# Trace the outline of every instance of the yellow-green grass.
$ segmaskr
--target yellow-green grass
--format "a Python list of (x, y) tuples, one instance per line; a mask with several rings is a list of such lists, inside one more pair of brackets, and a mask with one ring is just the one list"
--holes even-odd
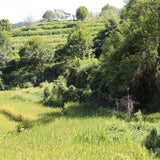
[[(1, 128), (0, 135), (0, 159), (9, 160), (25, 159), (29, 160), (54, 159), (58, 160), (65, 159), (103, 160), (152, 160), (157, 159), (143, 146), (143, 140), (152, 128), (156, 127), (160, 133), (160, 124), (157, 122), (150, 122), (150, 116), (145, 117), (146, 121), (134, 121), (130, 119), (130, 121), (125, 120), (126, 114), (117, 112), (102, 107), (98, 108), (94, 106), (89, 106), (85, 104), (74, 103), (70, 102), (65, 105), (65, 110), (58, 108), (53, 108), (44, 106), (37, 102), (42, 99), (41, 96), (44, 90), (40, 88), (30, 88), (28, 89), (9, 91), (0, 91), (0, 111), (1, 109), (0, 118), (0, 124)], [(24, 121), (28, 121), (28, 123), (33, 123), (33, 128), (18, 130), (22, 132), (17, 132), (17, 127)], [(158, 117), (157, 113), (155, 117)], [(154, 120), (154, 115), (152, 117)], [(8, 115), (4, 113), (8, 113)]]
[[(78, 118), (73, 119), (71, 118), (66, 118), (62, 116), (60, 119), (60, 117), (46, 125), (35, 127), (33, 129), (27, 130), (18, 134), (9, 135), (1, 140), (0, 157), (2, 159), (92, 159), (121, 160), (128, 159), (132, 160), (135, 159), (140, 160), (144, 160), (155, 159), (151, 156), (146, 148), (136, 141), (132, 140), (133, 134), (126, 133), (122, 139), (123, 135), (118, 140), (118, 132), (116, 136), (113, 131), (106, 131), (109, 126), (113, 123), (115, 123), (118, 125), (123, 125), (124, 122), (121, 122), (113, 118), (106, 120), (106, 118), (100, 117), (82, 118), (84, 119)], [(90, 130), (93, 131), (93, 136), (95, 136), (95, 141), (91, 138), (90, 142), (87, 138), (90, 133)], [(100, 132), (104, 132), (102, 135), (96, 136)], [(103, 140), (103, 136), (109, 138)], [(128, 139), (124, 140), (126, 136)]]
[(18, 123), (9, 119), (7, 118), (9, 117), (4, 116), (6, 115), (0, 114), (0, 138), (11, 132), (16, 129), (17, 124)]
[[(42, 94), (37, 94), (42, 92), (42, 89), (38, 89), (40, 88), (36, 89), (25, 89), (17, 91), (6, 91), (0, 92), (0, 100), (1, 98), (0, 105), (0, 115), (1, 119), (0, 123), (5, 124), (3, 125), (6, 130), (5, 132), (3, 131), (1, 135), (1, 131), (0, 134), (0, 136), (4, 136), (2, 134), (4, 133), (8, 133), (8, 131), (12, 131), (15, 130), (15, 126), (19, 124), (20, 122), (25, 121), (30, 121), (30, 122), (38, 120), (45, 114), (52, 112), (53, 108), (47, 107), (42, 106), (41, 104), (35, 103), (40, 96)], [(12, 123), (14, 125), (11, 127)], [(5, 123), (4, 123), (6, 120), (6, 126)], [(7, 118), (8, 116), (8, 120)]]

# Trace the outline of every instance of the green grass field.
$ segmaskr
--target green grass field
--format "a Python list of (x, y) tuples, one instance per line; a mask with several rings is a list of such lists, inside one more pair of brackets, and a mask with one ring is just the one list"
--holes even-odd
[(143, 144), (144, 139), (151, 129), (156, 127), (159, 133), (160, 123), (159, 114), (147, 115), (149, 116), (140, 115), (140, 118), (136, 117), (128, 118), (125, 113), (120, 113), (106, 108), (94, 106), (87, 106), (86, 104), (82, 104), (70, 102), (65, 105), (65, 110), (58, 108), (54, 108), (43, 106), (40, 102), (42, 98), (43, 88), (30, 88), (28, 89), (10, 91), (1, 91), (0, 94), (0, 147), (0, 159), (4, 160), (31, 159), (35, 160), (50, 159), (77, 159), (96, 160), (100, 159), (104, 160), (149, 160), (158, 159), (145, 148)]

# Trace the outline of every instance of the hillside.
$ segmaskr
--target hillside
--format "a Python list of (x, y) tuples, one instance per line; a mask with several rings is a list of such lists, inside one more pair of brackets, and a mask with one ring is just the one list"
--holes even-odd
[(80, 20), (77, 15), (77, 21), (55, 21), (49, 17), (45, 17), (43, 22), (31, 24), (12, 30), (11, 25), (8, 20), (1, 20), (0, 43), (0, 115), (1, 121), (0, 140), (1, 144), (0, 155), (0, 159), (105, 159), (122, 160), (126, 159), (149, 160), (160, 159), (160, 98), (160, 20), (156, 17), (160, 17), (160, 1), (156, 0), (151, 2), (144, 0), (129, 0), (124, 7), (120, 10), (108, 4), (102, 8), (101, 12), (94, 17), (90, 12), (87, 20), (85, 19), (88, 13), (87, 8), (83, 13), (87, 13)]
[[(34, 36), (41, 37), (41, 36), (46, 39), (51, 43), (54, 50), (61, 48), (67, 41), (67, 39), (69, 32), (72, 28), (74, 26), (77, 24), (77, 21), (66, 21), (62, 20), (64, 21), (43, 22), (37, 23), (32, 25), (29, 31), (27, 27), (23, 27), (16, 29), (15, 28), (12, 32), (12, 36), (11, 41), (13, 45), (14, 48), (18, 50), (25, 42)], [(102, 30), (106, 28), (105, 27), (106, 20), (103, 20), (99, 19), (99, 20), (94, 19), (92, 20), (85, 20), (84, 22), (88, 28), (89, 28), (91, 33), (92, 39)]]

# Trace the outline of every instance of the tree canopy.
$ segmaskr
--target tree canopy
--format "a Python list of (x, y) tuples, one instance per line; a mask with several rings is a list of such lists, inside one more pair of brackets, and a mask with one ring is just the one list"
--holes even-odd
[(100, 13), (99, 16), (104, 19), (108, 20), (109, 19), (113, 19), (113, 18), (117, 20), (118, 22), (120, 17), (119, 16), (119, 10), (115, 7), (108, 4), (106, 5), (102, 8)]
[(157, 70), (159, 67), (160, 40), (160, 22), (158, 17), (160, 17), (159, 7), (160, 3), (159, 1), (152, 1), (140, 0), (142, 1), (134, 0), (129, 0), (124, 8), (122, 13), (123, 21), (119, 21), (119, 24), (114, 27), (109, 32), (105, 33), (108, 34), (104, 40), (102, 47), (102, 55), (101, 60), (102, 64), (101, 69), (104, 77), (102, 81), (103, 84), (110, 93), (114, 97), (122, 98), (124, 95), (131, 94), (139, 102), (144, 105), (150, 102), (157, 92), (157, 87), (155, 77)]
[(31, 65), (33, 65), (35, 67), (44, 67), (42, 66), (46, 63), (49, 63), (53, 61), (53, 57), (54, 57), (53, 51), (51, 47), (50, 45), (49, 47), (49, 43), (42, 38), (32, 38), (32, 39), (26, 42), (19, 52), (19, 54), (21, 58), (21, 64), (26, 66)]
[(74, 26), (70, 32), (67, 40), (67, 44), (61, 49), (56, 53), (64, 55), (63, 56), (63, 57), (67, 56), (73, 59), (75, 57), (81, 58), (81, 59), (85, 57), (90, 57), (91, 42), (90, 38), (90, 34), (88, 29), (83, 22), (78, 22), (76, 26)]
[(79, 7), (76, 11), (76, 16), (78, 20), (82, 20), (83, 21), (86, 17), (88, 13), (88, 9), (86, 7), (83, 6)]
[(53, 19), (54, 18), (54, 14), (53, 11), (49, 10), (48, 10), (43, 14), (42, 18), (43, 18), (47, 21), (49, 21)]

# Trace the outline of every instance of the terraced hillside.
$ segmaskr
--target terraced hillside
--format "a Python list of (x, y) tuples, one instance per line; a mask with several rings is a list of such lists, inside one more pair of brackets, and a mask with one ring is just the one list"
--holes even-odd
[[(43, 38), (47, 39), (52, 45), (53, 49), (55, 49), (55, 50), (61, 47), (67, 42), (67, 38), (70, 30), (73, 26), (77, 24), (77, 21), (55, 21), (51, 22), (45, 22), (35, 23), (34, 26), (33, 24), (29, 30), (26, 26), (16, 29), (15, 28), (12, 32), (12, 36), (11, 41), (13, 45), (13, 48), (17, 50), (29, 39), (34, 36), (43, 36)], [(90, 30), (92, 38), (94, 38), (97, 34), (97, 33), (105, 28), (105, 20), (86, 20), (84, 21), (86, 25)]]

